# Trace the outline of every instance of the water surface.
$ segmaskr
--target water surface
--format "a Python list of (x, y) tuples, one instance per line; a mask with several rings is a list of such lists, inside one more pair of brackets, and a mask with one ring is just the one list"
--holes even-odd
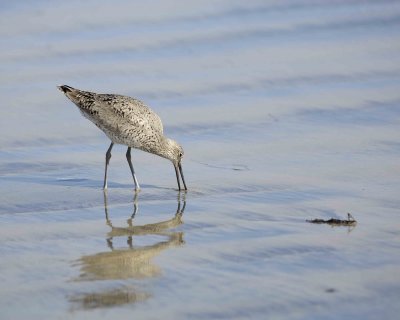
[[(400, 4), (395, 1), (249, 1), (204, 1), (190, 4), (178, 1), (57, 2), (44, 0), (0, 4), (0, 91), (1, 95), (0, 142), (0, 319), (85, 318), (135, 317), (142, 319), (377, 319), (395, 319), (399, 313), (400, 282), (399, 181), (400, 134)], [(177, 192), (173, 166), (165, 160), (136, 150), (131, 154), (142, 190), (136, 197), (123, 146), (114, 146), (109, 175), (109, 189), (106, 195), (101, 191), (107, 138), (55, 88), (64, 83), (82, 89), (135, 96), (150, 105), (162, 117), (167, 135), (183, 144), (185, 155), (183, 166), (189, 190), (186, 194)], [(306, 219), (345, 218), (349, 211), (359, 222), (354, 228), (307, 224)]]

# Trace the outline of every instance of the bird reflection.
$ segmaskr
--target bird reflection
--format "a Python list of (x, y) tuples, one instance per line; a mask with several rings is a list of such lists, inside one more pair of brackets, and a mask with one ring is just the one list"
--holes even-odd
[[(83, 256), (79, 261), (81, 274), (76, 281), (110, 280), (129, 279), (144, 279), (159, 276), (161, 272), (160, 268), (152, 262), (153, 258), (168, 248), (175, 247), (183, 244), (183, 232), (178, 232), (169, 230), (183, 224), (182, 217), (186, 204), (185, 198), (181, 199), (180, 192), (178, 195), (178, 203), (175, 215), (169, 220), (143, 225), (134, 226), (134, 218), (138, 211), (138, 195), (135, 194), (133, 213), (127, 221), (127, 226), (114, 226), (109, 215), (107, 195), (105, 191), (104, 196), (104, 204), (106, 223), (111, 229), (107, 234), (106, 242), (107, 240), (108, 251), (96, 253), (96, 254)], [(132, 287), (126, 286), (119, 288), (108, 288), (102, 292), (88, 293), (74, 296), (69, 299), (74, 306), (73, 309), (89, 309), (101, 307), (106, 307), (146, 300), (151, 295), (145, 292), (141, 292)], [(150, 245), (140, 246), (134, 245), (134, 238), (147, 235), (156, 236), (160, 236), (162, 240)], [(126, 236), (127, 242), (126, 248), (114, 248), (114, 239)]]

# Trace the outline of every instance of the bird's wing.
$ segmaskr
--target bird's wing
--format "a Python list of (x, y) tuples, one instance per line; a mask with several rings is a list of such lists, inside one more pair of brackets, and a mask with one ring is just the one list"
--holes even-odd
[(142, 102), (140, 100), (125, 96), (110, 94), (100, 94), (96, 96), (96, 103), (100, 106), (106, 107), (108, 111), (112, 112), (123, 121), (131, 124), (136, 127), (139, 126), (147, 128), (163, 136), (163, 126), (161, 120), (157, 114), (148, 107)]

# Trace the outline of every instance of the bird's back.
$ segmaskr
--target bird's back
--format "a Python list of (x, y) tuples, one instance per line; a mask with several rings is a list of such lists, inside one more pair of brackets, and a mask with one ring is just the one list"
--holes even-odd
[(116, 94), (99, 94), (91, 92), (79, 90), (68, 86), (60, 86), (59, 88), (63, 91), (70, 100), (76, 104), (84, 116), (90, 120), (97, 126), (114, 142), (145, 150), (149, 149), (148, 144), (157, 143), (160, 138), (163, 134), (163, 126), (161, 120), (158, 115), (142, 102), (140, 100), (125, 96)]

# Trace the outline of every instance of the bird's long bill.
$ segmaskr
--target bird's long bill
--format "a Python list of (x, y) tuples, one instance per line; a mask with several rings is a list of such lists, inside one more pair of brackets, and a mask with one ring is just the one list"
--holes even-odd
[[(180, 177), (181, 175), (182, 179), (184, 186), (184, 190), (187, 190), (186, 184), (184, 178), (181, 164), (177, 164), (179, 165), (177, 166), (174, 165), (177, 181), (179, 191), (180, 190), (182, 190), (180, 184)], [(179, 171), (178, 173), (178, 169), (179, 167)], [(179, 173), (180, 171), (180, 175), (179, 177)]]
[(184, 189), (187, 190), (187, 188), (184, 177), (182, 169), (182, 166), (180, 162), (178, 165), (180, 174), (184, 185)]

